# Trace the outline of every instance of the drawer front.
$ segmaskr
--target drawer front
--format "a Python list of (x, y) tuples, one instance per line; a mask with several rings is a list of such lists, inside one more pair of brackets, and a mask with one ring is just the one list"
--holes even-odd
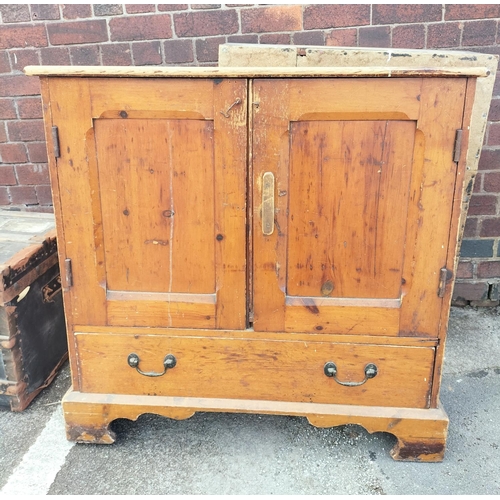
[[(269, 400), (342, 404), (426, 408), (428, 404), (435, 351), (434, 347), (410, 347), (364, 344), (245, 339), (151, 335), (105, 334), (77, 334), (79, 371), (82, 392), (138, 395)], [(169, 354), (175, 356), (176, 365), (160, 377), (141, 375), (137, 369), (147, 373), (163, 373), (164, 359)], [(337, 369), (334, 377), (325, 375), (325, 364), (329, 362), (334, 363)], [(376, 365), (377, 375), (372, 378), (366, 378), (365, 371), (368, 364)], [(128, 357), (133, 353), (137, 355), (139, 362), (137, 368), (128, 366)]]

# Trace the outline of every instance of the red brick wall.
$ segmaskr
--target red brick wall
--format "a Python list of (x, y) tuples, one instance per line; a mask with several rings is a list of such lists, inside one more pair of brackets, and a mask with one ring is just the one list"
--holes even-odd
[[(38, 81), (21, 74), (25, 65), (41, 64), (102, 65), (217, 65), (218, 44), (226, 42), (361, 46), (372, 47), (461, 49), (500, 54), (500, 5), (324, 5), (180, 4), (8, 5), (0, 5), (0, 208), (51, 211), (51, 201)], [(484, 146), (466, 227), (455, 293), (457, 303), (496, 304), (498, 300), (500, 275), (500, 77), (495, 88)]]

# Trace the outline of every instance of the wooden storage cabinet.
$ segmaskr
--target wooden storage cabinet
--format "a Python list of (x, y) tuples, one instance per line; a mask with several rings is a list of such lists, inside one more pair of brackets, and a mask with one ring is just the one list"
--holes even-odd
[(313, 425), (325, 427), (353, 423), (371, 431), (392, 432), (399, 440), (392, 454), (396, 459), (433, 461), (443, 459), (448, 420), (439, 403), (438, 392), (455, 257), (469, 127), (477, 79), (486, 76), (487, 68), (381, 71), (378, 77), (349, 78), (349, 71), (250, 68), (237, 70), (164, 68), (149, 72), (135, 68), (28, 68), (27, 73), (41, 75), (59, 237), (73, 382), (63, 402), (69, 440), (109, 443), (115, 439), (108, 426), (115, 418), (132, 418), (151, 412), (182, 420), (199, 411), (258, 412), (306, 416)]

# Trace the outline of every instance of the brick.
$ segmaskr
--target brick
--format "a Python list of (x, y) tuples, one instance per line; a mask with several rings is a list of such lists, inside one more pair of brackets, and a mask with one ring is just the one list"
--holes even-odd
[(328, 5), (322, 4), (320, 5), (313, 5), (307, 6), (304, 10), (304, 29), (308, 30), (313, 29), (318, 29), (355, 26), (370, 25), (370, 5), (357, 5), (352, 4), (344, 5)]
[(482, 221), (481, 226), (480, 233), (480, 237), (500, 237), (500, 218), (487, 218)]
[(238, 16), (235, 10), (223, 10), (219, 11), (204, 11), (174, 14), (174, 21), (175, 31), (178, 37), (189, 37), (210, 36), (226, 34), (233, 34), (239, 31), (239, 27)]
[(31, 18), (33, 21), (42, 20), (55, 20), (60, 19), (59, 4), (38, 4), (30, 6), (31, 10)]
[(159, 4), (158, 6), (158, 10), (161, 11), (178, 11), (187, 10), (188, 6), (188, 4)]
[(194, 9), (198, 10), (203, 9), (217, 9), (221, 8), (221, 4), (191, 4), (191, 8)]
[(132, 44), (132, 49), (134, 64), (137, 65), (157, 65), (162, 63), (161, 47), (159, 41), (155, 41), (151, 42), (138, 42)]
[(111, 41), (127, 41), (156, 39), (160, 38), (163, 39), (172, 37), (171, 22), (171, 16), (168, 14), (150, 15), (131, 17), (114, 18), (109, 22), (111, 37)]
[(24, 4), (10, 4), (6, 5), (0, 5), (0, 11), (2, 15), (2, 23), (10, 23), (30, 21), (30, 16), (29, 9), (28, 5)]
[(468, 258), (487, 257), (493, 257), (493, 246), (494, 240), (490, 239), (486, 240), (468, 239), (464, 239), (462, 242), (460, 252), (460, 256)]
[(110, 44), (102, 45), (101, 48), (102, 61), (104, 65), (130, 66), (132, 63), (132, 59), (130, 45), (127, 43), (120, 43), (118, 44)]
[(28, 152), (28, 158), (30, 162), (35, 163), (47, 163), (48, 160), (47, 155), (47, 147), (45, 142), (41, 142), (39, 143), (35, 142), (31, 142), (26, 144)]
[(14, 168), (13, 166), (0, 166), (0, 185), (6, 186), (7, 185), (17, 185), (17, 180), (15, 175)]
[(471, 198), (469, 206), (468, 215), (492, 215), (496, 214), (497, 201), (497, 197), (490, 195), (474, 194)]
[(473, 21), (464, 23), (462, 39), (462, 46), (486, 46), (495, 44), (497, 24), (496, 20), (486, 20), (484, 21)]
[(0, 97), (8, 97), (20, 95), (40, 95), (40, 81), (37, 76), (15, 75), (10, 76), (0, 76)]
[(488, 298), (489, 285), (485, 282), (469, 282), (467, 283), (459, 282), (455, 284), (453, 294), (453, 300), (456, 300), (460, 298), (467, 300), (484, 300)]
[(37, 197), (38, 201), (41, 205), (51, 205), (52, 203), (52, 196), (51, 189), (50, 185), (40, 185), (35, 187)]
[(500, 17), (500, 5), (496, 4), (484, 5), (457, 4), (459, 5), (446, 5), (445, 16), (445, 20), (456, 20), (479, 19)]
[(35, 189), (33, 186), (13, 186), (9, 188), (10, 199), (12, 204), (24, 204), (28, 205), (37, 204), (38, 202)]
[(108, 36), (106, 20), (79, 21), (47, 24), (47, 29), (51, 45), (66, 45), (88, 43), (108, 41)]
[(347, 29), (336, 29), (331, 31), (326, 37), (326, 46), (357, 46), (357, 28), (349, 28)]
[(68, 48), (64, 47), (48, 47), (40, 50), (41, 61), (43, 65), (70, 65), (70, 59), (69, 52)]
[(73, 65), (100, 65), (100, 59), (99, 50), (98, 46), (83, 46), (81, 47), (72, 47), (69, 49), (72, 62)]
[(485, 192), (491, 192), (496, 193), (500, 192), (500, 173), (495, 172), (493, 173), (485, 173), (484, 175), (483, 188)]
[(251, 34), (248, 34), (244, 35), (232, 35), (227, 37), (227, 41), (231, 43), (258, 43), (258, 35)]
[(172, 40), (164, 42), (164, 47), (165, 63), (170, 64), (188, 63), (194, 61), (193, 44), (192, 40)]
[(494, 85), (493, 92), (493, 96), (500, 96), (500, 71), (497, 71), (497, 73)]
[(92, 16), (91, 4), (62, 4), (62, 9), (63, 19), (73, 19), (88, 18)]
[(7, 206), (5, 205), (10, 205), (10, 200), (9, 191), (7, 187), (4, 187), (0, 186), (0, 205)]
[(16, 99), (19, 116), (19, 118), (24, 119), (34, 119), (43, 117), (42, 104), (40, 97), (30, 97), (26, 98), (20, 98)]
[(123, 13), (122, 4), (93, 4), (94, 16), (107, 16), (120, 15)]
[(477, 173), (474, 184), (473, 192), (476, 193), (482, 192), (482, 186), (483, 174), (481, 173)]
[(500, 278), (500, 261), (487, 261), (478, 263), (477, 270), (477, 274), (478, 278)]
[(477, 218), (467, 217), (465, 225), (464, 230), (463, 236), (466, 238), (472, 238), (477, 236), (478, 220)]
[(472, 262), (459, 262), (458, 266), (457, 267), (456, 278), (462, 279), (473, 278), (473, 267)]
[(10, 119), (17, 118), (16, 111), (13, 100), (9, 99), (0, 99), (0, 119)]
[(8, 142), (5, 124), (2, 122), (0, 122), (0, 143), (4, 143)]
[(390, 27), (382, 27), (376, 26), (378, 27), (368, 27), (359, 29), (359, 47), (391, 47), (390, 34)]
[(48, 45), (47, 37), (45, 31), (45, 27), (41, 25), (16, 25), (12, 26), (0, 26), (0, 49), (23, 47), (44, 47)]
[(50, 180), (49, 175), (48, 168), (46, 164), (38, 164), (34, 165), (28, 164), (18, 165), (15, 168), (18, 180), (20, 185), (29, 185), (50, 184)]
[(3, 50), (1, 51), (0, 52), (0, 74), (10, 73), (11, 71), (11, 67), (8, 54), (7, 51)]
[(489, 125), (488, 140), (488, 145), (491, 146), (496, 146), (500, 145), (500, 123), (498, 123), (494, 122)]
[(437, 4), (373, 4), (372, 11), (372, 25), (383, 24), (418, 23), (423, 22), (441, 21), (442, 15), (442, 10), (441, 5)]
[(241, 31), (244, 33), (262, 33), (288, 31), (298, 31), (302, 29), (302, 7), (298, 5), (285, 6), (278, 6), (259, 8), (246, 9), (241, 11), (241, 20), (242, 26)]
[(436, 48), (459, 47), (460, 43), (461, 29), (461, 25), (458, 23), (442, 23), (438, 24), (432, 24), (428, 25), (427, 40), (427, 48)]
[(124, 6), (126, 7), (126, 11), (128, 14), (132, 14), (145, 13), (155, 12), (155, 4), (132, 4)]
[(27, 161), (27, 157), (25, 145), (18, 143), (16, 144), (12, 143), (7, 144), (0, 144), (0, 159), (2, 163), (11, 163), (9, 164), (18, 163), (23, 163)]
[(39, 65), (40, 63), (39, 52), (34, 49), (15, 49), (10, 51), (9, 52), (12, 69), (16, 71), (23, 71), (24, 67), (30, 65)]
[(8, 122), (8, 128), (9, 138), (11, 142), (32, 141), (44, 141), (45, 139), (43, 120), (23, 120), (21, 121)]
[(483, 170), (495, 170), (500, 169), (500, 149), (487, 149), (483, 148), (479, 161), (478, 169)]
[(214, 37), (216, 38), (200, 39), (196, 40), (196, 54), (198, 62), (214, 62), (218, 61), (218, 53), (219, 45), (225, 43), (225, 37)]
[(500, 121), (500, 99), (492, 99), (489, 112), (488, 119), (490, 121)]
[(325, 38), (324, 31), (306, 31), (302, 32), (298, 32), (293, 35), (293, 43), (299, 45), (325, 45)]
[(392, 47), (397, 48), (407, 48), (420, 49), (425, 47), (425, 29), (424, 25), (418, 24), (413, 25), (403, 25), (394, 27), (392, 33)]
[(283, 34), (265, 34), (260, 36), (260, 43), (263, 44), (281, 44), (288, 45), (291, 43), (290, 39), (291, 39), (290, 35), (282, 33)]

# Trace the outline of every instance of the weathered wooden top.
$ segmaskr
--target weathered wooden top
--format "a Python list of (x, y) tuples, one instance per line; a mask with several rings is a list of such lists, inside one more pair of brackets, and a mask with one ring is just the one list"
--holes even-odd
[(50, 254), (55, 253), (56, 249), (55, 219), (53, 214), (0, 211), (0, 277), (0, 292), (16, 281), (17, 277), (25, 272), (32, 263), (32, 268)]
[(409, 65), (400, 67), (371, 66), (329, 67), (149, 67), (97, 66), (28, 66), (24, 68), (25, 73), (30, 76), (88, 77), (175, 77), (202, 78), (250, 78), (315, 77), (440, 77), (444, 76), (453, 77), (467, 76), (478, 77), (488, 77), (492, 71), (486, 66), (448, 66), (438, 67)]

